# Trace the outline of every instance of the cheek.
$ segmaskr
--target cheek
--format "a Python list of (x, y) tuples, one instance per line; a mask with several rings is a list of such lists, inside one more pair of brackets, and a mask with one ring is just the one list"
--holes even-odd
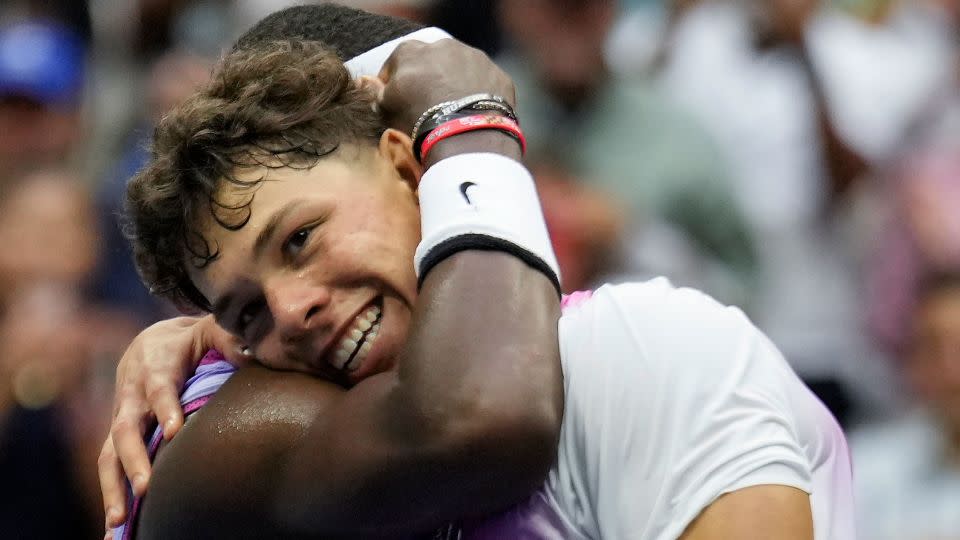
[(416, 207), (411, 203), (409, 207), (403, 207), (393, 206), (378, 223), (376, 230), (377, 239), (379, 250), (383, 255), (383, 270), (390, 275), (393, 280), (392, 284), (404, 298), (405, 302), (412, 303), (416, 295), (416, 277), (413, 261), (415, 250), (420, 240), (420, 218)]
[(374, 200), (359, 200), (336, 231), (330, 230), (325, 240), (326, 259), (330, 262), (336, 261), (336, 271), (345, 273), (344, 279), (373, 275), (397, 290), (406, 302), (412, 302), (416, 289), (416, 280), (413, 264), (414, 251), (419, 241), (419, 216), (416, 212), (402, 211), (395, 206), (386, 206)]

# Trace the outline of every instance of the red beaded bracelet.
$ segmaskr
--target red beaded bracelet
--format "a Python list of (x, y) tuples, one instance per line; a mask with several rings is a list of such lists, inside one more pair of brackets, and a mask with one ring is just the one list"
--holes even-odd
[(421, 160), (425, 160), (431, 148), (440, 141), (446, 138), (472, 131), (492, 129), (504, 132), (516, 139), (520, 145), (522, 154), (526, 152), (526, 140), (517, 122), (505, 116), (494, 114), (479, 114), (451, 120), (440, 125), (429, 133), (422, 143), (420, 150)]

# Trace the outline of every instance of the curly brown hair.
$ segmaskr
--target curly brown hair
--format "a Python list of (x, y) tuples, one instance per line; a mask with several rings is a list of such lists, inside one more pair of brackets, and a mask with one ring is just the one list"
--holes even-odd
[[(259, 44), (256, 48), (238, 49), (225, 56), (215, 70), (210, 83), (164, 117), (155, 128), (149, 163), (132, 179), (127, 188), (125, 228), (131, 240), (138, 271), (151, 292), (171, 300), (184, 311), (210, 311), (209, 302), (188, 277), (187, 263), (201, 269), (219, 256), (219, 246), (208, 241), (199, 229), (204, 212), (229, 231), (241, 229), (250, 219), (250, 205), (263, 178), (256, 171), (285, 167), (308, 169), (344, 144), (375, 144), (386, 128), (373, 106), (373, 95), (358, 86), (336, 54), (319, 42), (292, 40)], [(218, 199), (226, 185), (237, 186), (245, 196), (231, 203)]]

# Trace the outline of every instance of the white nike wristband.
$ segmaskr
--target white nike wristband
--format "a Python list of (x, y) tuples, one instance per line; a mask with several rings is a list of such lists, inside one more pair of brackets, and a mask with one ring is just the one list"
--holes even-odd
[(494, 250), (512, 254), (546, 275), (560, 292), (560, 272), (546, 226), (532, 176), (523, 165), (512, 159), (493, 153), (472, 153), (459, 155), (441, 160), (425, 172), (419, 185), (422, 239), (416, 250), (414, 262), (420, 285), (433, 266), (457, 252), (467, 250)]

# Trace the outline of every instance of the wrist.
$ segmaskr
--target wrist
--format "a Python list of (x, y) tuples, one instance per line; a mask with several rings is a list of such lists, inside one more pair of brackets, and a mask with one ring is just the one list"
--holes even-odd
[(522, 161), (522, 152), (520, 144), (508, 134), (497, 130), (484, 130), (464, 133), (437, 142), (426, 157), (424, 161), (424, 170), (428, 169), (443, 159), (462, 154), (473, 153), (490, 153), (502, 155), (518, 162)]
[[(448, 156), (440, 160), (421, 177), (418, 192), (420, 202), (422, 239), (415, 253), (414, 262), (420, 286), (435, 264), (456, 253), (468, 250), (499, 251), (511, 254), (547, 276), (560, 292), (560, 274), (532, 176), (519, 160), (518, 143), (507, 135), (501, 135), (502, 141), (476, 141), (476, 145), (464, 142), (448, 149), (452, 151), (474, 147), (480, 151)], [(512, 144), (513, 148), (501, 147), (508, 153), (513, 151), (513, 157), (485, 151), (501, 145)]]

